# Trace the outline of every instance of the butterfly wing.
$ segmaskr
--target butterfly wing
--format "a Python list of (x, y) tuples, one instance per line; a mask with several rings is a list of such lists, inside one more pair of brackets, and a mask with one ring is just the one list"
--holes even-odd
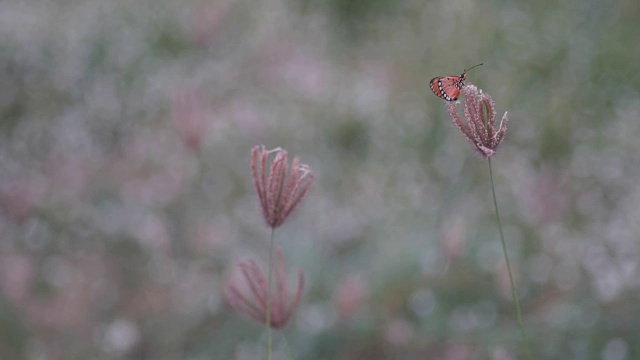
[(439, 76), (431, 79), (430, 83), (430, 87), (434, 94), (439, 97), (447, 101), (454, 101), (458, 99), (463, 83), (464, 78), (460, 76)]

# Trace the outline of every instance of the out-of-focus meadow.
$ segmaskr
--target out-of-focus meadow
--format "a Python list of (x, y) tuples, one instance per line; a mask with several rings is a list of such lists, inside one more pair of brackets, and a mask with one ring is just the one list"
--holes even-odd
[(428, 81), (437, 75), (457, 75), (470, 66), (485, 63), (468, 74), (468, 80), (493, 96), (499, 113), (509, 112), (509, 133), (493, 161), (497, 195), (534, 359), (639, 359), (640, 350), (640, 3), (636, 0), (503, 1), (333, 0), (268, 0), (1, 1), (0, 5), (0, 359), (260, 359), (264, 352), (265, 328), (230, 310), (223, 297), (224, 282), (235, 261), (250, 256), (265, 264), (270, 231), (262, 219), (248, 164), (252, 146), (283, 147), (312, 168), (316, 176), (308, 197), (275, 235), (292, 270), (302, 266), (307, 277), (301, 305), (287, 328), (274, 334), (275, 357), (302, 359), (522, 359), (523, 353), (495, 220), (487, 164), (451, 123), (442, 100), (431, 94)]

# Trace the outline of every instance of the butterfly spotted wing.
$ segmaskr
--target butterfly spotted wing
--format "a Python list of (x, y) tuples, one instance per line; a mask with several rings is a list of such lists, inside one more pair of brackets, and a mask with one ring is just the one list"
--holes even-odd
[(454, 101), (458, 99), (461, 89), (464, 84), (464, 80), (467, 74), (464, 74), (460, 76), (441, 76), (433, 78), (430, 82), (430, 87), (434, 94), (439, 97), (447, 101)]
[(463, 71), (461, 75), (457, 76), (439, 76), (434, 78), (430, 80), (430, 87), (434, 94), (439, 97), (447, 101), (456, 101), (458, 98), (461, 90), (464, 85), (464, 81), (466, 80), (466, 72), (478, 66), (483, 65), (481, 63)]

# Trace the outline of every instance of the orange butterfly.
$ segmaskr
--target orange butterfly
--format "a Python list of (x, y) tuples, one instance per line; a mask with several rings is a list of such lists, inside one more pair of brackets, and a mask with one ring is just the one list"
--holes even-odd
[(439, 76), (434, 78), (430, 80), (430, 87), (434, 94), (439, 97), (447, 101), (454, 101), (458, 99), (460, 91), (463, 86), (466, 79), (466, 72), (470, 70), (484, 64), (481, 63), (464, 70), (461, 75), (457, 76)]

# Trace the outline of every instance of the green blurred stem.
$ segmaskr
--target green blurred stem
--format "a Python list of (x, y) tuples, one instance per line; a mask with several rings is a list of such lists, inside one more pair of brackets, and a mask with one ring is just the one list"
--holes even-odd
[(505, 260), (507, 266), (512, 295), (516, 309), (517, 317), (521, 335), (524, 345), (527, 359), (531, 360), (531, 356), (528, 339), (524, 328), (519, 301), (516, 292), (509, 260), (507, 250), (500, 218), (496, 195), (491, 162), (491, 158), (488, 158), (490, 178), (494, 205), (500, 236), (502, 248)]
[(267, 360), (271, 360), (272, 345), (271, 334), (271, 287), (272, 279), (273, 257), (273, 251), (274, 239), (275, 227), (272, 227), (269, 249), (268, 277), (267, 297), (266, 310), (266, 321), (267, 347)]

